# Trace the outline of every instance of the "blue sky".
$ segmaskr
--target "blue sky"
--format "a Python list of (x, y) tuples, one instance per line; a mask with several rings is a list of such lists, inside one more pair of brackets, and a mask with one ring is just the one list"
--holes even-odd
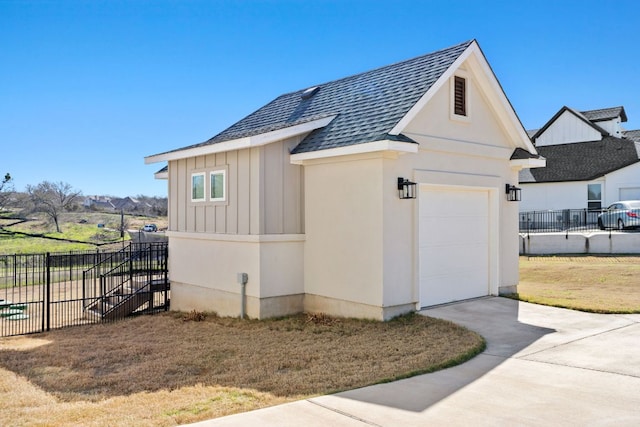
[(17, 191), (45, 180), (66, 182), (86, 194), (166, 196), (166, 182), (154, 180), (153, 175), (163, 164), (145, 165), (143, 157), (204, 141), (281, 94), (435, 51), (471, 39), (476, 38), (526, 129), (539, 128), (564, 105), (583, 110), (623, 105), (628, 115), (627, 129), (640, 129), (640, 32), (636, 26), (640, 3), (633, 0), (605, 1), (488, 1), (267, 0), (245, 1), (162, 0), (132, 1), (0, 0), (0, 173), (11, 172)]

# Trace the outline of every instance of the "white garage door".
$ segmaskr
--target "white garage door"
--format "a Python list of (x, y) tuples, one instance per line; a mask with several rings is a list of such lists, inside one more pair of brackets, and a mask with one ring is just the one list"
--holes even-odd
[(420, 303), (422, 307), (482, 296), (489, 295), (489, 192), (485, 190), (471, 190), (435, 189), (431, 187), (422, 187), (419, 199), (419, 214), (420, 218), (419, 231), (419, 281)]
[(637, 188), (620, 188), (619, 191), (619, 200), (640, 200), (640, 187), (635, 187)]

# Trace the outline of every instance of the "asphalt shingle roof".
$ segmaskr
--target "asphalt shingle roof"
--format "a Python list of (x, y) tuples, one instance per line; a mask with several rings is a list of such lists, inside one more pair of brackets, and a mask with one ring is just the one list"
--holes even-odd
[(621, 117), (621, 122), (627, 122), (627, 117), (624, 108), (621, 106), (617, 107), (614, 107), (594, 110), (584, 111), (581, 112), (587, 119), (594, 122), (601, 121), (609, 120), (613, 119), (617, 117)]
[(640, 142), (640, 130), (629, 130), (623, 132), (623, 137), (632, 140), (636, 142)]
[(470, 45), (473, 41), (468, 41), (449, 48), (359, 74), (318, 85), (317, 93), (307, 99), (300, 97), (306, 89), (282, 95), (205, 142), (185, 147), (180, 150), (204, 146), (272, 131), (330, 116), (336, 116), (328, 125), (309, 134), (293, 149), (292, 154), (335, 148), (391, 138), (396, 140), (414, 142), (404, 135), (394, 136), (387, 135), (438, 79)]
[(520, 171), (519, 183), (578, 181), (591, 180), (640, 161), (640, 155), (638, 144), (629, 139), (618, 138), (609, 136), (597, 141), (555, 145), (537, 147), (538, 154), (546, 159), (546, 167)]

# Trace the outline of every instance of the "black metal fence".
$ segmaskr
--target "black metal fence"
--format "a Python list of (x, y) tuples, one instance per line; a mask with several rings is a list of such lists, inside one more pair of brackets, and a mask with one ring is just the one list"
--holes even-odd
[(46, 331), (54, 328), (117, 320), (132, 314), (153, 312), (168, 309), (170, 295), (167, 264), (168, 250), (166, 243), (131, 243), (120, 251), (112, 252), (89, 251), (62, 253), (0, 255), (0, 336), (18, 335)]
[[(519, 212), (519, 233), (565, 232), (584, 232), (606, 230), (610, 231), (615, 226), (605, 228), (599, 223), (598, 218), (605, 210), (573, 209), (565, 209), (561, 210), (535, 211)], [(619, 231), (634, 231), (632, 228)]]

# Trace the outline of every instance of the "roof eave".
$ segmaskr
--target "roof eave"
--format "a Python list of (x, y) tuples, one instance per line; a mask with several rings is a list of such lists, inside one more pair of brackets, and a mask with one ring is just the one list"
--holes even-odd
[(546, 167), (546, 158), (542, 157), (538, 157), (536, 158), (518, 159), (510, 160), (510, 167), (520, 169), (535, 168)]
[(452, 64), (436, 81), (418, 101), (392, 129), (388, 134), (400, 134), (406, 127), (418, 114), (439, 89), (446, 84), (460, 66), (473, 55), (478, 59), (477, 63), (488, 78), (486, 80), (493, 91), (498, 95), (495, 101), (501, 104), (506, 115), (511, 124), (512, 134), (515, 140), (515, 146), (523, 148), (532, 153), (537, 154), (536, 149), (528, 135), (508, 98), (480, 47), (476, 40), (473, 40), (463, 53), (460, 54)]
[(145, 157), (145, 164), (150, 164), (165, 161), (177, 160), (199, 156), (224, 152), (266, 145), (281, 140), (308, 133), (314, 130), (327, 126), (337, 115), (333, 115), (319, 119), (261, 134), (226, 141), (168, 152)]
[(419, 144), (410, 142), (403, 142), (386, 139), (371, 142), (320, 150), (306, 152), (290, 155), (290, 163), (300, 165), (307, 161), (341, 156), (381, 152), (386, 151), (400, 153), (418, 153)]

